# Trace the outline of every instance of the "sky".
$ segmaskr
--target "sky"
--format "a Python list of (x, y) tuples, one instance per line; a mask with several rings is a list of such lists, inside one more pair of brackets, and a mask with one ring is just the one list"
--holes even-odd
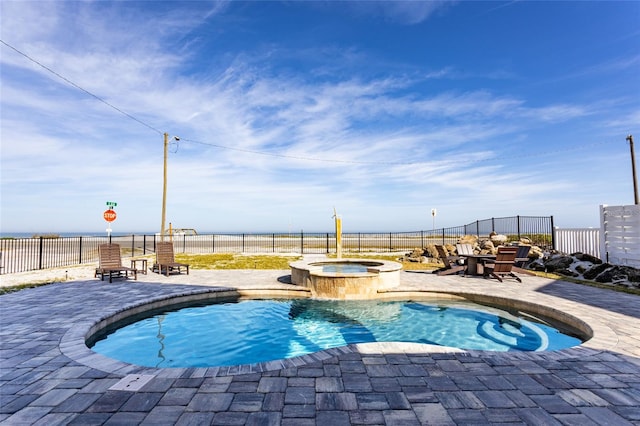
[(599, 205), (633, 205), (634, 195), (629, 133), (640, 143), (640, 6), (638, 1), (446, 1), (434, 2), (412, 1), (20, 1), (0, 0), (0, 103), (1, 111), (0, 232), (79, 232), (104, 233), (106, 202), (116, 202), (117, 219), (110, 225), (114, 232), (160, 232), (163, 196), (164, 134), (168, 134), (166, 224), (206, 232), (333, 232), (335, 211), (342, 218), (343, 232), (403, 232), (462, 225), (478, 220), (512, 216), (553, 216), (556, 227), (599, 227)]

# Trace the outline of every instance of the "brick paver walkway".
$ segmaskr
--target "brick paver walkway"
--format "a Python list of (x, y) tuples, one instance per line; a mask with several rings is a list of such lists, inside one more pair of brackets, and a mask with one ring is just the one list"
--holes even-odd
[(533, 302), (577, 316), (592, 326), (595, 338), (578, 348), (545, 353), (458, 352), (436, 347), (407, 344), (365, 344), (330, 350), (288, 361), (240, 367), (165, 369), (142, 368), (107, 359), (88, 350), (83, 341), (91, 326), (129, 306), (169, 296), (221, 291), (221, 287), (248, 289), (291, 288), (286, 282), (287, 271), (194, 271), (188, 276), (140, 275), (138, 281), (115, 281), (111, 284), (92, 279), (51, 285), (0, 296), (0, 423), (11, 425), (103, 424), (112, 425), (214, 424), (221, 425), (438, 425), (458, 424), (607, 425), (640, 424), (640, 297), (524, 275), (522, 284), (462, 277), (439, 277), (422, 273), (402, 272), (402, 289), (409, 295), (416, 291), (441, 291), (504, 297)]

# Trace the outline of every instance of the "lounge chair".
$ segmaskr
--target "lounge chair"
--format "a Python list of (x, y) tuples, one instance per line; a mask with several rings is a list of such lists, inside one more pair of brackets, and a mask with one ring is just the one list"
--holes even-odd
[(498, 251), (495, 259), (492, 258), (483, 260), (484, 272), (484, 278), (495, 278), (502, 282), (504, 277), (509, 277), (521, 282), (522, 282), (520, 278), (512, 272), (518, 248), (516, 247), (498, 247)]
[(153, 267), (153, 271), (161, 274), (164, 272), (166, 276), (169, 276), (170, 272), (175, 271), (181, 273), (183, 268), (186, 269), (187, 276), (189, 273), (189, 265), (187, 264), (176, 262), (175, 260), (173, 242), (158, 242), (156, 245), (156, 262)]
[(461, 265), (458, 262), (461, 258), (457, 256), (449, 255), (445, 247), (441, 245), (435, 245), (436, 249), (440, 258), (444, 262), (444, 267), (433, 272), (439, 276), (446, 275), (455, 274), (459, 272), (464, 272), (467, 266)]
[(94, 278), (100, 276), (101, 281), (103, 281), (106, 274), (109, 276), (109, 281), (111, 284), (114, 277), (122, 277), (127, 278), (132, 275), (137, 281), (137, 270), (132, 268), (123, 266), (121, 256), (119, 244), (103, 244), (98, 246), (99, 258), (99, 266), (96, 268)]

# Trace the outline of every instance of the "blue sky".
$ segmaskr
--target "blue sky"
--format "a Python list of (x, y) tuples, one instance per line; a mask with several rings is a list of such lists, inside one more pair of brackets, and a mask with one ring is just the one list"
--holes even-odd
[(433, 228), (432, 208), (437, 209), (435, 227), (454, 226), (492, 217), (553, 215), (557, 227), (598, 227), (600, 204), (619, 205), (634, 203), (628, 133), (640, 140), (640, 1), (497, 2), (344, 1), (324, 2), (14, 1), (1, 0), (1, 232), (105, 232), (102, 216), (107, 201), (118, 202), (115, 232), (158, 232), (161, 220), (164, 131), (181, 139), (169, 145), (168, 165), (167, 222), (203, 231), (332, 232), (334, 207), (342, 217), (344, 232), (425, 230)]

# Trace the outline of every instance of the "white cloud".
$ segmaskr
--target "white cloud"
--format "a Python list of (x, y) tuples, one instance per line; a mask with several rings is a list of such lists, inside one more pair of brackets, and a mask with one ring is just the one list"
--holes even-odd
[[(98, 211), (106, 199), (116, 198), (123, 212), (118, 224), (122, 229), (143, 231), (156, 229), (162, 174), (162, 131), (182, 137), (169, 156), (169, 211), (175, 225), (211, 230), (262, 230), (284, 225), (294, 218), (300, 228), (306, 219), (316, 229), (329, 222), (332, 206), (350, 213), (352, 225), (407, 228), (392, 218), (372, 215), (371, 208), (387, 215), (396, 211), (413, 229), (422, 223), (425, 212), (436, 204), (461, 210), (449, 213), (450, 226), (483, 214), (498, 215), (488, 204), (527, 205), (528, 198), (535, 197), (537, 210), (564, 199), (562, 194), (580, 187), (569, 175), (519, 164), (518, 155), (537, 149), (529, 144), (523, 153), (524, 135), (542, 126), (594, 116), (603, 104), (533, 101), (521, 95), (475, 87), (471, 88), (416, 90), (425, 79), (455, 75), (455, 67), (444, 67), (414, 80), (403, 75), (383, 73), (376, 77), (348, 73), (317, 76), (340, 61), (312, 69), (309, 73), (278, 73), (266, 54), (238, 53), (225, 67), (194, 74), (182, 73), (199, 52), (180, 49), (181, 40), (195, 50), (197, 43), (185, 36), (203, 24), (202, 10), (215, 15), (228, 6), (208, 5), (174, 14), (155, 13), (156, 23), (137, 15), (128, 4), (109, 3), (96, 8), (93, 3), (3, 2), (3, 36), (36, 60), (142, 122), (135, 121), (85, 93), (7, 48), (2, 46), (2, 179), (3, 227), (20, 228), (26, 221), (47, 225), (44, 215), (27, 206), (57, 205), (73, 218), (63, 226), (85, 230), (101, 226)], [(378, 11), (406, 22), (425, 19), (436, 9), (427, 2), (383, 3)], [(350, 46), (342, 52), (355, 63), (367, 56)], [(621, 123), (602, 118), (612, 126), (621, 126), (640, 114), (632, 110)]]

